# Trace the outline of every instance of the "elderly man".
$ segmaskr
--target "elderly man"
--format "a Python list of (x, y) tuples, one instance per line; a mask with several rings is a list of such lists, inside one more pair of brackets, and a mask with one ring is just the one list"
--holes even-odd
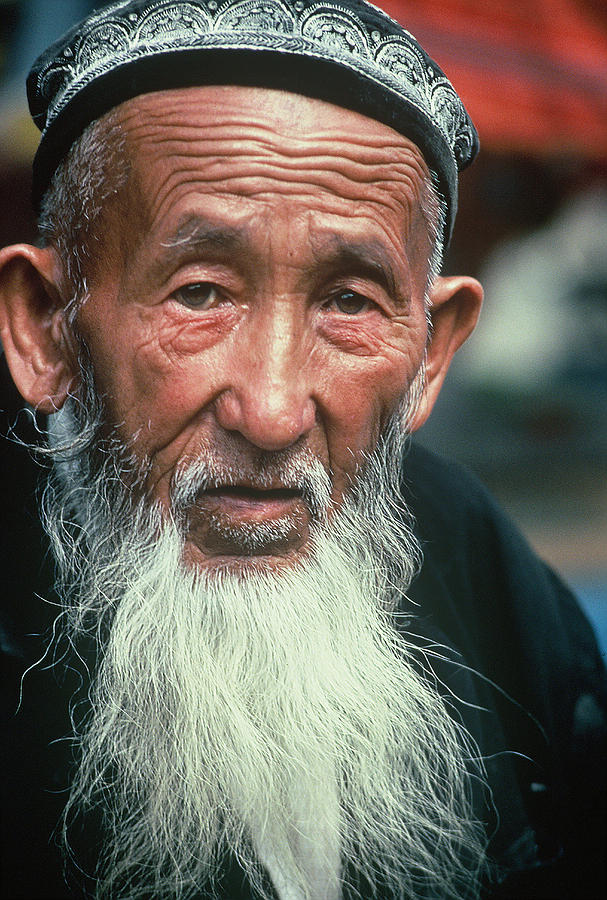
[[(21, 396), (49, 418), (49, 447), (54, 470), (42, 510), (57, 562), (61, 609), (47, 660), (82, 671), (85, 698), (71, 703), (75, 765), (54, 765), (52, 782), (64, 808), (59, 840), (72, 865), (70, 889), (112, 898), (206, 896), (325, 900), (351, 897), (474, 898), (484, 891), (507, 896), (572, 896), (572, 871), (598, 862), (576, 844), (584, 798), (563, 798), (582, 778), (557, 768), (589, 761), (603, 735), (600, 662), (577, 611), (567, 613), (573, 640), (557, 639), (568, 687), (561, 716), (553, 723), (559, 676), (533, 693), (528, 651), (569, 600), (475, 486), (417, 451), (405, 458), (405, 441), (431, 412), (452, 356), (476, 324), (483, 291), (474, 279), (438, 275), (457, 207), (457, 172), (476, 154), (477, 136), (452, 86), (407, 31), (361, 0), (319, 3), (314, 0), (130, 0), (96, 12), (43, 55), (29, 77), (30, 104), (43, 133), (34, 168), (42, 245), (8, 247), (0, 258), (3, 346)], [(496, 540), (492, 563), (463, 564), (471, 583), (464, 589), (445, 571), (451, 598), (444, 601), (440, 558), (425, 564), (426, 600), (408, 594), (420, 552), (403, 496), (403, 467), (430, 531), (449, 533), (439, 517), (451, 510), (453, 532), (441, 549), (449, 560), (456, 544), (471, 557)], [(500, 621), (521, 627), (528, 596), (538, 605), (533, 637), (507, 633), (523, 684), (514, 700), (515, 677), (489, 691)], [(31, 862), (37, 881), (11, 860), (10, 896), (57, 896), (59, 850)], [(540, 834), (550, 816), (536, 811), (549, 777), (558, 778), (555, 834)], [(540, 723), (514, 726), (522, 700), (535, 716), (542, 691), (548, 713)], [(585, 754), (560, 732), (577, 721)], [(537, 753), (533, 778), (515, 755)], [(449, 604), (461, 594), (460, 621), (453, 625)], [(33, 812), (28, 830), (46, 829)], [(22, 707), (33, 702), (24, 678)], [(545, 727), (552, 749), (538, 748)]]

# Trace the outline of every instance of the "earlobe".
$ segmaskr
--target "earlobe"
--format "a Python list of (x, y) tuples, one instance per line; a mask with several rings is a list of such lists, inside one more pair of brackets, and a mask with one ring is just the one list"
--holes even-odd
[(12, 376), (18, 389), (26, 401), (44, 413), (52, 413), (62, 406), (69, 392), (77, 372), (74, 355), (64, 324), (64, 301), (60, 289), (60, 271), (55, 253), (51, 248), (40, 248), (23, 244), (4, 248), (0, 253), (0, 330), (2, 342)]
[(435, 403), (454, 354), (473, 331), (479, 316), (483, 298), (483, 288), (477, 280), (468, 276), (450, 276), (436, 278), (430, 297), (430, 314), (432, 330), (427, 350), (426, 379), (422, 400), (411, 427), (412, 432), (421, 427), (427, 419)]

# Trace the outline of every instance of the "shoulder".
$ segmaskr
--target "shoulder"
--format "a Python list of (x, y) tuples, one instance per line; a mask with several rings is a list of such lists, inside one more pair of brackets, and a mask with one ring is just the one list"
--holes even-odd
[(521, 669), (533, 668), (534, 696), (549, 682), (562, 690), (561, 699), (589, 689), (604, 692), (604, 668), (592, 630), (574, 595), (559, 576), (537, 556), (522, 534), (479, 480), (463, 466), (442, 458), (414, 444), (403, 461), (403, 494), (413, 513), (424, 558), (422, 569), (410, 590), (414, 600), (440, 620), (442, 628), (494, 677), (506, 680), (522, 694), (521, 699), (531, 699), (531, 689)]
[[(573, 655), (579, 664), (587, 663), (590, 671), (602, 668), (593, 633), (573, 594), (559, 576), (538, 557), (520, 531), (482, 483), (467, 468), (413, 444), (403, 461), (403, 495), (415, 518), (417, 535), (422, 547), (425, 562), (413, 588), (430, 608), (448, 621), (450, 613), (459, 621), (466, 619), (465, 629), (487, 639), (494, 633), (502, 643), (509, 638), (520, 645), (541, 646), (549, 643), (552, 655), (559, 651), (561, 658)], [(541, 667), (542, 660), (535, 655), (535, 664)]]
[(402, 461), (402, 484), (405, 498), (414, 511), (421, 538), (434, 544), (439, 536), (453, 544), (472, 536), (478, 539), (490, 540), (496, 531), (510, 533), (513, 539), (515, 529), (488, 490), (474, 474), (463, 465), (433, 452), (413, 442)]
[[(560, 846), (561, 860), (549, 869), (562, 886), (552, 894), (538, 874), (538, 886), (524, 896), (583, 898), (599, 896), (604, 884), (606, 796), (604, 756), (607, 751), (607, 682), (603, 660), (591, 628), (569, 587), (534, 552), (522, 534), (479, 480), (467, 469), (413, 444), (403, 460), (403, 495), (416, 520), (416, 532), (424, 553), (423, 565), (408, 594), (423, 616), (431, 620), (456, 648), (467, 667), (480, 675), (478, 694), (480, 705), (495, 711), (504, 743), (503, 749), (516, 755), (516, 777), (527, 815), (540, 845), (544, 834), (544, 854), (551, 857)], [(493, 747), (496, 722), (485, 744)]]

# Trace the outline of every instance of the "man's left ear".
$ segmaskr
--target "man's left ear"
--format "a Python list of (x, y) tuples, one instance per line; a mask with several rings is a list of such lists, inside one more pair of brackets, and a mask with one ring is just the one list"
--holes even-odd
[(479, 316), (483, 298), (483, 288), (477, 280), (468, 276), (449, 276), (436, 279), (430, 294), (430, 316), (432, 324), (432, 331), (427, 350), (426, 378), (425, 387), (418, 411), (410, 429), (415, 432), (426, 421), (435, 403), (454, 354), (472, 332)]

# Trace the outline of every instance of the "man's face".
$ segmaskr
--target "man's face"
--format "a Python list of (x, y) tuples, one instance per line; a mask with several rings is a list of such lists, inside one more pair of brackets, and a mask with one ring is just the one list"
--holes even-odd
[(306, 549), (311, 513), (298, 490), (286, 487), (280, 475), (260, 483), (260, 466), (272, 459), (317, 459), (330, 476), (332, 500), (338, 505), (365, 453), (371, 450), (421, 365), (426, 339), (424, 300), (428, 251), (427, 226), (419, 208), (425, 165), (414, 144), (378, 122), (316, 100), (270, 90), (210, 87), (148, 94), (124, 104), (118, 112), (127, 139), (128, 185), (104, 216), (102, 241), (89, 278), (89, 295), (76, 324), (90, 351), (97, 390), (104, 394), (107, 414), (139, 459), (149, 461), (151, 495), (168, 508), (172, 478), (205, 452), (229, 475), (199, 496), (188, 520), (187, 555), (193, 563), (207, 565), (245, 555), (235, 536), (241, 527), (290, 522), (280, 538), (258, 551), (271, 566)]

